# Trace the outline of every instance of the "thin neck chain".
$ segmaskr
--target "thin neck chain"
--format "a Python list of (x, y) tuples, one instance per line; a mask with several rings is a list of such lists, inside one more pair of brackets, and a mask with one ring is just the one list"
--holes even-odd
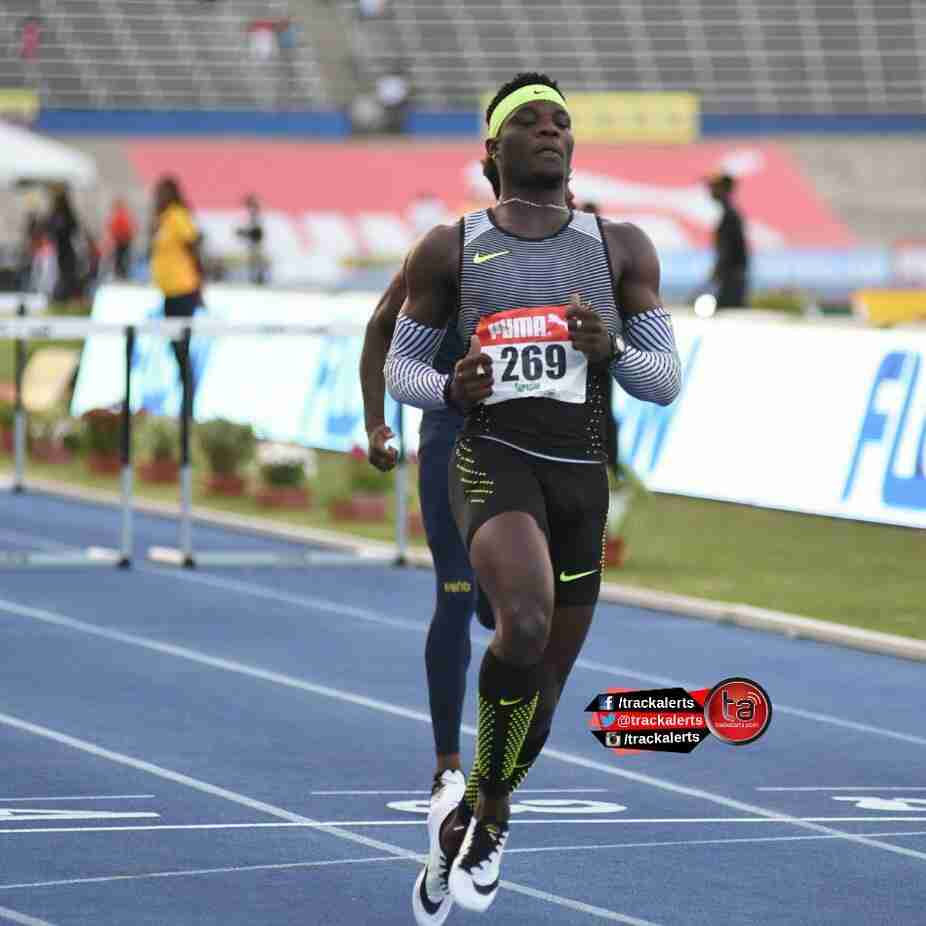
[(571, 211), (567, 206), (549, 203), (537, 203), (517, 197), (510, 197), (497, 203), (497, 207), (512, 203), (519, 203), (538, 208), (552, 208), (567, 212)]

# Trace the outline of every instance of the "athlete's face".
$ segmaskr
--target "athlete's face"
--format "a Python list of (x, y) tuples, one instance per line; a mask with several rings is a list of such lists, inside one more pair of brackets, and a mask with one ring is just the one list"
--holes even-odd
[(516, 110), (506, 121), (497, 139), (487, 141), (487, 150), (495, 156), (501, 173), (518, 185), (549, 187), (563, 183), (569, 174), (574, 142), (569, 114), (561, 105), (550, 101), (528, 102)]

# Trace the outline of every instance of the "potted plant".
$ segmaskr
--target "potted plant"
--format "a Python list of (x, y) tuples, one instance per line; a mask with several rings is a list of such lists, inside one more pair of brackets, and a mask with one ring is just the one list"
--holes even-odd
[(54, 464), (70, 462), (81, 447), (80, 431), (75, 422), (60, 411), (47, 411), (29, 414), (28, 425), (29, 453), (34, 461)]
[(329, 503), (329, 512), (334, 520), (368, 521), (383, 521), (388, 517), (389, 501), (387, 494), (393, 482), (391, 475), (382, 473), (370, 464), (364, 451), (356, 446), (348, 456), (345, 472), (346, 477), (340, 494)]
[(15, 408), (13, 404), (5, 400), (0, 399), (0, 451), (8, 453), (12, 453), (14, 448), (14, 432)]
[(138, 429), (139, 475), (144, 481), (152, 483), (175, 483), (179, 475), (179, 427), (173, 419), (159, 416), (146, 416)]
[(86, 451), (88, 468), (93, 472), (101, 474), (118, 474), (121, 468), (120, 446), (121, 436), (121, 414), (108, 408), (96, 408), (88, 411), (82, 416), (82, 444)]
[(311, 496), (306, 479), (315, 473), (315, 453), (307, 448), (265, 442), (258, 447), (257, 458), (260, 484), (255, 497), (260, 506), (274, 508), (306, 508), (310, 505)]
[(197, 426), (196, 432), (198, 444), (207, 462), (209, 472), (206, 483), (206, 489), (209, 493), (219, 495), (243, 495), (246, 483), (242, 471), (253, 460), (256, 447), (256, 437), (250, 424), (241, 424), (225, 419), (212, 419)]

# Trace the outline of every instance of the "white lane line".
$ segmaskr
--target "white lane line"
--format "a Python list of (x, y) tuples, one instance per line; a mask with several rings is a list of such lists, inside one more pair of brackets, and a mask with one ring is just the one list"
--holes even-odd
[(0, 920), (4, 920), (24, 926), (54, 926), (50, 922), (20, 913), (5, 907), (0, 907)]
[[(325, 613), (331, 613), (385, 626), (424, 634), (428, 633), (428, 625), (420, 622), (388, 617), (372, 610), (294, 593), (290, 593), (252, 583), (199, 573), (195, 574), (176, 570), (169, 571), (140, 565), (136, 571), (207, 585), (227, 591), (237, 592)], [(819, 712), (811, 712), (775, 702), (773, 709), (779, 713), (926, 747), (926, 738), (903, 732), (848, 720)], [(667, 677), (594, 661), (580, 657), (575, 664), (577, 668), (635, 679), (643, 682), (671, 687), (686, 687), (686, 683)], [(76, 549), (63, 544), (19, 532), (21, 538), (31, 537), (34, 544), (52, 549)], [(486, 648), (491, 636), (477, 631), (472, 638), (473, 643)], [(18, 534), (12, 531), (0, 531), (0, 536)]]
[[(302, 608), (351, 617), (368, 622), (424, 634), (428, 632), (428, 625), (418, 622), (385, 617), (378, 612), (359, 607), (344, 605), (314, 597), (285, 592), (252, 583), (215, 576), (174, 570), (168, 575), (182, 580), (293, 605)], [(926, 738), (903, 732), (856, 722), (819, 712), (813, 712), (774, 702), (774, 710), (779, 713), (926, 747)], [(641, 672), (625, 667), (598, 662), (581, 657), (575, 662), (576, 667), (609, 675), (631, 678), (647, 683), (671, 687), (686, 687), (685, 683), (667, 677)], [(478, 632), (473, 634), (472, 642), (484, 648), (492, 636)], [(163, 574), (163, 570), (144, 568), (145, 572)]]
[(0, 803), (21, 802), (29, 802), (40, 801), (44, 802), (59, 801), (83, 801), (137, 799), (151, 799), (156, 797), (156, 795), (150, 794), (130, 794), (128, 795), (96, 795), (66, 796), (40, 797), (0, 797)]
[[(319, 830), (341, 827), (411, 827), (424, 826), (427, 820), (414, 818), (394, 820), (348, 820), (299, 822), (255, 822), (249, 823), (140, 825), (0, 828), (0, 835), (70, 834), (167, 831), (234, 830), (304, 828)], [(510, 821), (512, 826), (577, 824), (600, 825), (642, 824), (646, 825), (715, 824), (719, 825), (751, 823), (763, 824), (794, 825), (791, 819), (784, 821), (766, 817), (751, 817), (621, 818), (577, 818), (535, 819), (516, 817)], [(926, 821), (926, 814), (918, 816), (850, 817), (794, 817), (793, 822), (818, 822), (887, 823), (910, 822), (920, 823)], [(825, 838), (843, 838), (841, 833)]]
[[(273, 682), (379, 711), (430, 724), (429, 714), (326, 686), (314, 685), (286, 675), (211, 656), (191, 649), (101, 627), (41, 609), (37, 609), (0, 599), (0, 609), (59, 626), (63, 626), (92, 635), (179, 657), (198, 663)], [(546, 747), (544, 754), (549, 758), (660, 788), (669, 792), (703, 799), (734, 810), (791, 823), (797, 826), (831, 834), (837, 833), (817, 823), (798, 820), (792, 816), (640, 773), (620, 769), (600, 762)], [(843, 838), (866, 846), (926, 861), (926, 854), (854, 834), (843, 833)], [(476, 730), (466, 724), (460, 728), (469, 735), (475, 736)]]
[[(197, 876), (215, 874), (294, 869), (402, 861), (400, 857), (392, 855), (353, 859), (328, 860), (308, 862), (281, 863), (215, 868), (166, 871), (127, 875), (116, 875), (5, 884), (0, 884), (0, 890), (8, 890), (104, 883), (118, 881)], [(511, 848), (506, 850), (506, 855), (595, 851), (634, 848), (687, 847), (691, 846), (833, 840), (841, 837), (822, 835), (800, 835), (796, 836), (750, 837), (576, 845)], [(893, 831), (871, 834), (880, 837), (924, 836), (926, 831)]]
[[(821, 835), (795, 835), (793, 836), (741, 837), (706, 839), (600, 844), (534, 847), (505, 849), (505, 855), (542, 853), (549, 852), (596, 851), (613, 849), (659, 847), (737, 844), (746, 843), (766, 843), (829, 840), (839, 839), (839, 836)], [(869, 834), (881, 838), (904, 836), (926, 836), (926, 831), (894, 831)]]
[[(425, 857), (397, 846), (354, 833), (339, 826), (318, 828), (316, 821), (276, 806), (171, 770), (158, 765), (101, 747), (89, 742), (0, 712), (0, 723), (31, 733), (111, 761), (147, 772), (153, 775), (267, 814), (278, 819), (300, 823), (344, 840), (421, 864), (425, 861)], [(599, 918), (632, 926), (657, 926), (657, 924), (603, 908), (597, 907), (556, 894), (541, 891), (504, 879), (500, 884), (512, 892), (544, 901), (554, 905), (595, 916)]]
[(755, 787), (759, 791), (802, 792), (825, 791), (823, 792), (836, 791), (925, 791), (926, 787), (914, 786), (866, 786), (834, 786), (830, 787), (820, 786), (767, 787)]
[[(428, 713), (403, 707), (343, 690), (308, 683), (284, 674), (209, 655), (195, 650), (105, 628), (43, 610), (0, 599), (0, 609), (39, 621), (80, 631), (95, 636), (182, 658), (197, 663), (303, 690), (340, 701), (370, 708), (379, 712), (414, 720), (430, 725), (431, 719)], [(790, 823), (799, 827), (832, 835), (839, 834), (845, 839), (867, 847), (926, 861), (926, 853), (878, 841), (864, 836), (828, 829), (820, 824), (800, 820), (787, 814), (645, 774), (626, 770), (578, 755), (546, 747), (543, 753), (547, 758), (643, 784), (676, 794), (705, 800), (729, 809)], [(470, 736), (476, 736), (476, 729), (468, 725), (461, 725), (461, 731)]]
[[(101, 826), (76, 826), (66, 827), (4, 828), (0, 829), (0, 835), (66, 833), (74, 834), (132, 832), (213, 830), (303, 828), (321, 829), (327, 826), (331, 827), (345, 825), (350, 821), (328, 823), (266, 822), (210, 824), (184, 824)], [(427, 821), (412, 821), (421, 824)]]
[[(425, 790), (335, 790), (309, 791), (310, 795), (325, 796), (392, 795), (430, 795), (431, 791)], [(608, 789), (602, 788), (564, 788), (560, 789), (550, 788), (518, 788), (518, 795), (529, 793), (608, 793)]]
[[(363, 858), (268, 864), (215, 868), (166, 871), (127, 875), (116, 875), (5, 884), (0, 884), (0, 890), (9, 890), (105, 883), (119, 881), (198, 876), (202, 875), (311, 868), (384, 862), (403, 861), (400, 857), (392, 855)], [(635, 848), (687, 847), (705, 845), (743, 844), (832, 840), (841, 837), (824, 835), (801, 835), (797, 836), (751, 837), (575, 845), (511, 848), (506, 850), (506, 855), (595, 851)], [(925, 836), (926, 831), (892, 831), (871, 834), (880, 837)]]
[(353, 865), (370, 863), (404, 861), (400, 856), (392, 855), (353, 859), (327, 860), (308, 862), (282, 863), (183, 870), (172, 870), (139, 874), (117, 875), (4, 884), (0, 884), (0, 890), (7, 890), (106, 883), (110, 882), (167, 878), (259, 871), (274, 871), (345, 865)]

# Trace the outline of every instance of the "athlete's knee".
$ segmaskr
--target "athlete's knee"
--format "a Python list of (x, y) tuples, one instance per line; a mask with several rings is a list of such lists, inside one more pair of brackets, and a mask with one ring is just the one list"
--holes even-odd
[(552, 607), (542, 595), (523, 594), (516, 596), (505, 596), (501, 601), (494, 603), (496, 623), (496, 637), (501, 657), (514, 664), (531, 665), (539, 662), (543, 657), (549, 638), (552, 620)]

